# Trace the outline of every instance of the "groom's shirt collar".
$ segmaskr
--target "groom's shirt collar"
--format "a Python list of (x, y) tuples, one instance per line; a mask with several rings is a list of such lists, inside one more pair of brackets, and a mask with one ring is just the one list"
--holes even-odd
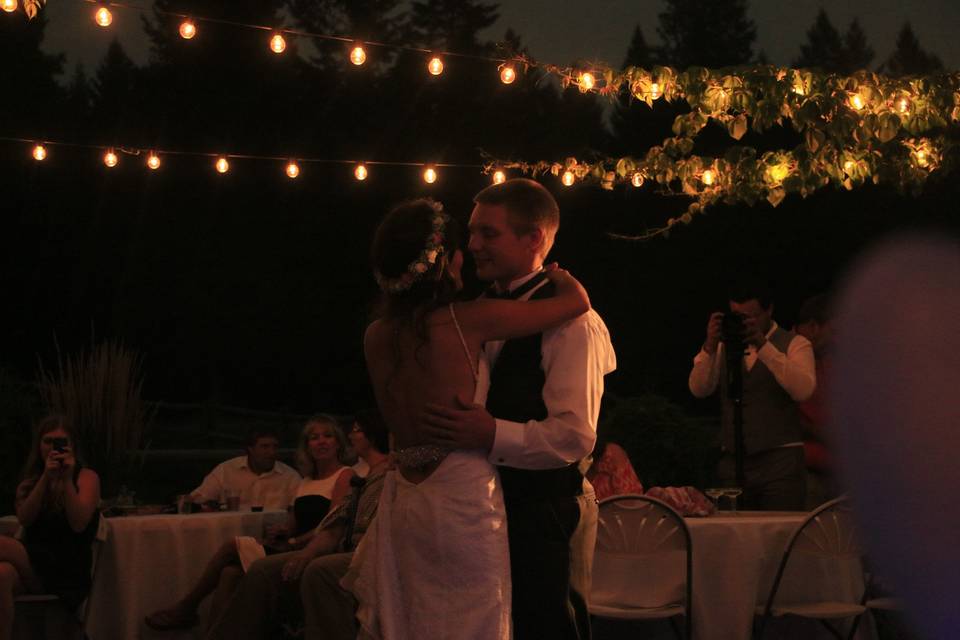
[(543, 271), (543, 267), (541, 267), (525, 275), (511, 281), (506, 292), (503, 292), (498, 284), (493, 285), (495, 290), (501, 293), (507, 293), (513, 291), (533, 278)]

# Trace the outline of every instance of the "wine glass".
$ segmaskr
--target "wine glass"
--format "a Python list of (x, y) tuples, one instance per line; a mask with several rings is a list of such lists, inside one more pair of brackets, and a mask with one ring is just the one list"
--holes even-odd
[(724, 495), (724, 489), (720, 488), (706, 488), (705, 493), (711, 500), (715, 507), (715, 511), (719, 511), (719, 498)]
[(722, 490), (722, 494), (730, 499), (731, 503), (731, 512), (736, 515), (737, 512), (737, 499), (743, 492), (742, 488), (738, 487), (727, 487)]

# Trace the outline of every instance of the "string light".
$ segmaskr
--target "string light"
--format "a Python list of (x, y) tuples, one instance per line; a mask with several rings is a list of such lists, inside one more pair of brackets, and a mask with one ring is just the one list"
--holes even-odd
[(805, 89), (802, 83), (803, 82), (799, 82), (792, 87), (792, 92), (800, 96), (805, 96)]
[(294, 179), (298, 177), (300, 173), (300, 169), (298, 165), (295, 161), (291, 160), (287, 163), (285, 169), (285, 173), (290, 179)]
[[(368, 175), (368, 171), (366, 167), (362, 162), (356, 166), (354, 171), (354, 175), (357, 180), (362, 181), (366, 179)], [(430, 182), (430, 180), (427, 181)]]
[(2, 3), (0, 3), (0, 7), (3, 11), (11, 13), (17, 10), (18, 4), (17, 0), (2, 0)]
[(350, 60), (354, 65), (358, 66), (363, 65), (366, 60), (366, 53), (363, 47), (357, 44), (350, 52)]
[(513, 83), (516, 78), (516, 73), (514, 69), (510, 66), (506, 66), (501, 69), (500, 75), (501, 83), (510, 85), (509, 84)]
[(575, 177), (572, 171), (568, 170), (562, 174), (561, 181), (563, 185), (568, 187), (574, 184), (575, 180)]
[(32, 154), (35, 160), (39, 161), (43, 161), (47, 156), (47, 152), (45, 148), (42, 144), (38, 144), (32, 149)]
[(189, 19), (185, 19), (179, 26), (179, 33), (182, 38), (188, 40), (192, 39), (196, 35), (197, 31), (196, 24)]
[(151, 151), (148, 156), (146, 163), (148, 167), (152, 170), (156, 170), (160, 167), (161, 163), (159, 156), (155, 152)]
[(277, 33), (272, 36), (270, 43), (270, 48), (274, 53), (279, 54), (283, 53), (287, 47), (286, 42), (282, 35)]
[(644, 183), (644, 178), (641, 172), (634, 172), (631, 177), (631, 183), (633, 187), (637, 188), (641, 187)]
[(856, 167), (856, 163), (851, 160), (846, 160), (843, 166), (844, 170), (848, 175), (852, 174)]
[(506, 176), (505, 172), (501, 170), (498, 170), (493, 173), (492, 180), (494, 184), (503, 184), (506, 180)]
[(653, 82), (651, 85), (650, 94), (652, 99), (655, 100), (659, 98), (662, 94), (662, 92), (659, 83)]
[(854, 109), (858, 111), (864, 108), (865, 104), (863, 99), (859, 93), (853, 93), (849, 99), (849, 103)]
[(443, 72), (444, 66), (442, 61), (439, 57), (435, 56), (430, 59), (428, 65), (428, 69), (429, 73), (435, 76), (439, 75)]
[(216, 171), (224, 175), (229, 169), (229, 163), (226, 157), (221, 156), (217, 160), (215, 164)]
[(897, 107), (899, 112), (904, 115), (908, 115), (910, 108), (910, 100), (906, 97), (901, 97), (897, 102)]
[(425, 182), (429, 184), (433, 184), (437, 179), (437, 174), (436, 170), (432, 167), (427, 167), (423, 173), (423, 178)]
[(787, 164), (778, 164), (771, 166), (768, 170), (768, 174), (772, 182), (779, 184), (790, 174), (790, 170)]
[(595, 87), (596, 83), (595, 78), (593, 74), (589, 72), (582, 72), (578, 77), (578, 83), (581, 91), (585, 92), (591, 90)]
[(112, 12), (106, 7), (100, 7), (95, 13), (95, 22), (101, 27), (106, 27), (110, 26), (113, 20)]
[(706, 169), (703, 173), (701, 179), (704, 185), (709, 186), (713, 185), (716, 179), (716, 172), (711, 169)]
[(106, 166), (110, 168), (115, 167), (118, 163), (118, 157), (112, 149), (106, 152), (103, 157), (103, 161)]

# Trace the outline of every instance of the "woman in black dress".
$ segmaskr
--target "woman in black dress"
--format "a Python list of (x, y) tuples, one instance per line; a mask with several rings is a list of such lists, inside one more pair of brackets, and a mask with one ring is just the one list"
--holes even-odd
[(14, 610), (13, 597), (22, 593), (51, 593), (57, 595), (64, 606), (74, 612), (86, 598), (91, 586), (92, 543), (99, 523), (100, 479), (93, 470), (83, 467), (77, 452), (77, 437), (64, 417), (53, 415), (42, 420), (37, 427), (32, 448), (24, 468), (23, 479), (16, 491), (16, 513), (23, 530), (22, 541), (7, 537), (0, 537), (0, 640), (7, 640), (11, 637)]

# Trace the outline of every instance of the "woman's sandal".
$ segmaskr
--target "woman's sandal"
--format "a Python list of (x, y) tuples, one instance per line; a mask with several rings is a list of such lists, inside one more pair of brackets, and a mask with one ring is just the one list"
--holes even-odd
[(147, 626), (154, 630), (161, 631), (188, 629), (196, 626), (199, 622), (199, 617), (195, 611), (185, 615), (181, 614), (176, 609), (167, 609), (145, 616), (144, 621)]

